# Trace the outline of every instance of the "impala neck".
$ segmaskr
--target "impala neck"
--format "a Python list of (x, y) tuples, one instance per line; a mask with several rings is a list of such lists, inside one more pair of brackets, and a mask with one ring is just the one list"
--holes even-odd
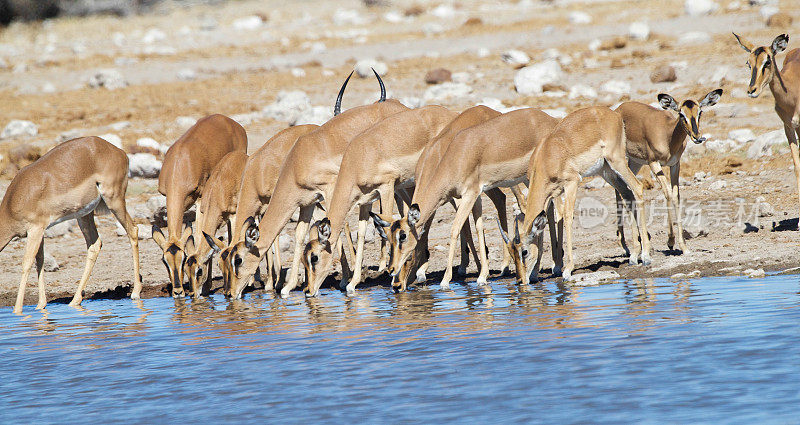
[(670, 152), (682, 153), (686, 146), (688, 134), (684, 126), (681, 122), (680, 116), (675, 119), (675, 123), (673, 129), (670, 141)]

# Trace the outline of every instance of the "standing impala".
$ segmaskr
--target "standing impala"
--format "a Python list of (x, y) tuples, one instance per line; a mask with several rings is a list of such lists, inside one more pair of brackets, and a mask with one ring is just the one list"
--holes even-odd
[(539, 145), (557, 124), (558, 120), (539, 110), (527, 108), (504, 114), (459, 132), (449, 145), (429, 179), (418, 184), (414, 194), (413, 204), (409, 209), (407, 222), (411, 233), (414, 237), (409, 239), (405, 247), (400, 253), (400, 264), (405, 264), (421, 237), (416, 227), (418, 223), (428, 223), (438, 207), (452, 197), (459, 198), (458, 207), (451, 229), (447, 266), (440, 287), (447, 290), (451, 281), (456, 239), (471, 210), (476, 220), (476, 231), (481, 246), (479, 250), (482, 266), (477, 282), (481, 284), (486, 283), (489, 272), (485, 244), (480, 194), (487, 189), (514, 186), (525, 181), (531, 155), (535, 147)]
[(34, 163), (20, 170), (10, 184), (0, 205), (0, 251), (15, 237), (28, 237), (22, 266), (22, 275), (13, 313), (22, 313), (25, 289), (32, 264), (35, 259), (38, 278), (38, 300), (37, 309), (44, 309), (46, 305), (45, 285), (43, 272), (44, 254), (44, 232), (47, 227), (75, 218), (84, 236), (88, 249), (84, 271), (70, 305), (77, 306), (81, 303), (84, 290), (102, 245), (94, 220), (94, 211), (103, 202), (124, 228), (129, 238), (133, 254), (134, 272), (132, 299), (139, 299), (142, 285), (139, 269), (138, 240), (138, 230), (126, 208), (125, 196), (128, 182), (128, 159), (125, 153), (99, 137), (84, 137), (65, 142), (55, 147)]
[(309, 242), (304, 252), (305, 256), (315, 256), (316, 261), (306, 261), (312, 268), (306, 272), (314, 279), (308, 282), (308, 291), (312, 296), (317, 294), (319, 288), (331, 269), (333, 258), (333, 247), (337, 245), (345, 223), (346, 216), (354, 205), (359, 208), (356, 251), (352, 277), (349, 283), (343, 280), (341, 286), (349, 293), (354, 292), (356, 286), (361, 280), (365, 234), (373, 202), (379, 199), (383, 214), (391, 214), (395, 190), (413, 185), (415, 166), (423, 149), (457, 114), (441, 106), (427, 106), (397, 113), (375, 124), (352, 140), (344, 152), (332, 196), (328, 202), (328, 212), (318, 228), (319, 238)]
[[(376, 103), (353, 108), (335, 116), (317, 129), (299, 138), (289, 153), (283, 165), (270, 202), (258, 227), (251, 226), (247, 229), (251, 236), (238, 243), (228, 256), (232, 269), (231, 280), (232, 296), (239, 299), (244, 288), (250, 283), (261, 259), (299, 206), (300, 212), (295, 234), (295, 253), (290, 271), (281, 293), (288, 294), (297, 284), (297, 274), (302, 255), (303, 239), (307, 234), (315, 207), (321, 201), (329, 202), (331, 196), (343, 154), (349, 143), (356, 135), (389, 116), (409, 109), (396, 100), (386, 100), (383, 84), (378, 77), (381, 87), (381, 99)], [(336, 103), (335, 112), (339, 113), (343, 91), (348, 81), (344, 82)]]
[[(565, 279), (570, 279), (574, 266), (572, 247), (572, 226), (577, 189), (582, 178), (600, 175), (621, 194), (639, 227), (638, 233), (633, 225), (633, 240), (641, 239), (641, 259), (644, 266), (651, 263), (649, 238), (646, 227), (642, 202), (643, 196), (643, 187), (628, 166), (626, 155), (626, 138), (622, 115), (605, 107), (590, 107), (574, 111), (558, 123), (553, 131), (536, 150), (530, 160), (529, 175), (529, 193), (522, 233), (529, 244), (537, 239), (537, 264), (541, 254), (541, 237), (545, 224), (545, 208), (557, 197), (563, 194), (565, 199), (560, 215), (563, 219), (566, 260), (562, 273)], [(538, 271), (536, 267), (529, 268), (531, 282), (536, 280)], [(636, 264), (640, 253), (636, 252), (630, 255), (630, 263)], [(529, 253), (528, 265), (532, 262), (533, 253)]]
[[(191, 207), (199, 197), (212, 170), (227, 153), (238, 150), (246, 152), (247, 146), (247, 137), (244, 128), (232, 119), (216, 114), (201, 119), (170, 147), (165, 156), (159, 178), (159, 192), (167, 197), (167, 212), (168, 236), (165, 236), (160, 228), (153, 226), (153, 239), (163, 251), (162, 261), (166, 266), (172, 288), (172, 297), (180, 297), (184, 295), (183, 285), (184, 245), (191, 233), (191, 229), (185, 229), (181, 232), (184, 212)], [(202, 218), (199, 213), (196, 221), (200, 222)]]
[[(680, 160), (687, 144), (687, 134), (696, 145), (704, 142), (705, 138), (700, 135), (699, 124), (703, 108), (716, 105), (722, 93), (722, 88), (708, 93), (699, 103), (693, 100), (686, 100), (679, 105), (672, 96), (665, 94), (658, 94), (659, 103), (664, 110), (675, 110), (679, 117), (673, 118), (671, 114), (643, 103), (633, 101), (623, 103), (615, 110), (622, 115), (627, 139), (626, 146), (629, 167), (635, 175), (642, 167), (647, 164), (658, 182), (667, 202), (668, 226), (668, 246), (671, 251), (674, 247), (676, 239), (672, 224), (676, 221), (678, 246), (685, 255), (690, 252), (683, 237), (682, 214), (679, 186)], [(625, 241), (621, 217), (618, 217), (618, 237), (628, 256), (630, 252)], [(617, 215), (622, 213), (622, 199), (617, 191)]]
[(800, 198), (800, 152), (798, 148), (798, 141), (800, 137), (800, 49), (794, 49), (788, 52), (784, 60), (783, 68), (779, 71), (776, 56), (787, 48), (789, 38), (787, 34), (782, 34), (776, 37), (770, 46), (756, 47), (751, 43), (738, 35), (734, 34), (741, 47), (750, 54), (747, 64), (751, 71), (751, 77), (748, 89), (748, 95), (753, 98), (757, 98), (763, 91), (764, 87), (768, 85), (773, 95), (775, 104), (774, 109), (783, 122), (785, 132), (791, 152), (798, 191)]
[[(248, 158), (246, 152), (237, 150), (226, 154), (213, 170), (203, 190), (199, 204), (198, 210), (200, 218), (197, 223), (197, 235), (204, 233), (213, 236), (224, 222), (227, 226), (229, 243), (232, 237), (231, 219), (236, 210), (238, 194), (244, 168)], [(184, 263), (184, 272), (187, 276), (190, 283), (193, 298), (208, 294), (211, 288), (212, 274), (212, 256), (216, 252), (203, 236), (196, 239), (193, 235), (188, 238), (184, 247), (187, 257)], [(202, 283), (202, 293), (199, 287)]]
[[(485, 106), (481, 105), (469, 108), (461, 113), (426, 146), (415, 165), (414, 178), (416, 186), (426, 186), (455, 135), (466, 129), (501, 115), (499, 112)], [(390, 245), (392, 262), (389, 269), (393, 276), (393, 285), (398, 286), (401, 291), (405, 290), (408, 284), (406, 274), (401, 275), (400, 253), (406, 244), (410, 234), (407, 217), (392, 221), (390, 217), (373, 214), (373, 220), (382, 237), (388, 240)], [(424, 282), (429, 260), (428, 241), (429, 229), (433, 222), (433, 215), (425, 225), (421, 238), (417, 245), (415, 263), (420, 264), (416, 272), (417, 282)], [(469, 261), (468, 247), (472, 252), (476, 261), (482, 269), (485, 265), (480, 263), (479, 256), (472, 243), (472, 238), (468, 223), (465, 222), (461, 230), (461, 263), (458, 269), (460, 274), (465, 274)], [(502, 228), (506, 228), (506, 196), (498, 187), (486, 191), (487, 195), (496, 207)], [(505, 272), (511, 257), (504, 251), (502, 267)], [(456, 202), (450, 197), (449, 202), (457, 209)], [(381, 228), (389, 228), (388, 233)]]

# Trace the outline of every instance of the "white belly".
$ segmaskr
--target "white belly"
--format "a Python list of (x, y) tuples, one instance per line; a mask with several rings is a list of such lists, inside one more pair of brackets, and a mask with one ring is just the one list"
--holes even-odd
[(78, 210), (71, 214), (66, 215), (53, 221), (48, 227), (48, 228), (62, 222), (82, 217), (90, 213), (95, 210), (99, 203), (102, 198), (98, 193), (98, 196), (87, 204)]
[(587, 169), (580, 174), (582, 178), (598, 175), (603, 168), (605, 162), (605, 158), (599, 158), (596, 163), (592, 165)]

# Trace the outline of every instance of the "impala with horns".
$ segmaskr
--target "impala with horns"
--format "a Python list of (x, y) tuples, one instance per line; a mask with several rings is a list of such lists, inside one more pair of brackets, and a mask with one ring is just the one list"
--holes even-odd
[[(545, 208), (558, 196), (564, 195), (564, 203), (559, 207), (564, 229), (563, 243), (566, 260), (562, 273), (564, 279), (570, 279), (574, 266), (572, 247), (572, 227), (575, 203), (579, 184), (583, 178), (599, 175), (620, 193), (633, 217), (633, 241), (641, 238), (640, 251), (631, 253), (630, 264), (636, 264), (640, 254), (643, 265), (649, 265), (651, 261), (649, 236), (647, 232), (643, 206), (643, 186), (629, 168), (626, 156), (626, 136), (622, 115), (605, 107), (589, 107), (572, 112), (558, 123), (553, 131), (536, 150), (530, 160), (529, 175), (529, 193), (522, 232), (524, 241), (536, 250), (537, 264), (542, 254), (542, 234), (546, 221)], [(529, 266), (535, 253), (529, 251), (526, 265), (529, 269), (529, 277), (524, 277), (526, 271), (518, 272), (518, 279), (533, 281), (537, 279), (538, 268)], [(509, 247), (516, 251), (515, 256), (520, 256), (521, 240), (514, 239), (516, 243)]]
[(193, 297), (210, 294), (212, 279), (212, 260), (217, 244), (210, 244), (208, 239), (199, 235), (216, 235), (217, 231), (222, 224), (227, 224), (229, 244), (232, 239), (231, 219), (236, 210), (238, 194), (244, 168), (248, 160), (247, 154), (243, 151), (236, 150), (227, 154), (212, 171), (204, 188), (198, 205), (199, 219), (196, 224), (198, 239), (193, 235), (188, 238), (184, 247), (187, 257), (184, 263), (184, 272), (188, 278)]
[(289, 153), (283, 165), (270, 202), (258, 227), (250, 226), (244, 239), (233, 248), (228, 256), (232, 268), (231, 279), (232, 297), (239, 298), (252, 279), (260, 261), (297, 208), (301, 208), (295, 234), (295, 249), (293, 261), (281, 293), (286, 294), (297, 286), (297, 274), (301, 259), (303, 239), (307, 234), (314, 210), (321, 201), (327, 202), (331, 196), (343, 154), (349, 143), (354, 137), (374, 124), (393, 114), (409, 109), (394, 99), (385, 100), (385, 89), (379, 76), (375, 73), (381, 87), (381, 97), (376, 103), (361, 106), (339, 113), (343, 93), (352, 72), (339, 92), (335, 108), (335, 116), (317, 129), (299, 138)]
[[(417, 186), (425, 186), (435, 172), (436, 168), (456, 134), (463, 130), (501, 115), (499, 112), (485, 106), (480, 105), (469, 108), (461, 113), (426, 146), (420, 156), (415, 167), (414, 180)], [(382, 238), (388, 240), (391, 248), (391, 263), (389, 269), (393, 277), (392, 284), (400, 290), (405, 290), (408, 284), (406, 275), (398, 276), (401, 269), (399, 254), (406, 244), (410, 234), (407, 216), (395, 221), (387, 215), (382, 216), (372, 213), (373, 220)], [(433, 222), (433, 215), (421, 233), (421, 239), (417, 244), (417, 253), (415, 253), (415, 263), (419, 263), (416, 273), (417, 282), (424, 282), (429, 260), (428, 241), (428, 231)], [(469, 263), (469, 252), (471, 251), (476, 262), (482, 268), (478, 254), (474, 247), (468, 221), (461, 227), (461, 263), (458, 270), (461, 275), (465, 274)], [(503, 229), (507, 229), (506, 212), (506, 196), (499, 187), (485, 191), (495, 207)], [(504, 256), (501, 268), (506, 271), (511, 258), (504, 250)], [(521, 195), (518, 191), (512, 188), (520, 205), (524, 205)], [(450, 197), (449, 202), (457, 209), (455, 201)]]
[(791, 152), (794, 168), (798, 193), (800, 198), (800, 151), (797, 144), (800, 139), (800, 49), (793, 49), (786, 54), (782, 69), (778, 68), (776, 55), (787, 48), (789, 39), (788, 34), (781, 34), (774, 39), (770, 46), (763, 46), (757, 47), (742, 37), (734, 34), (741, 47), (750, 54), (747, 64), (751, 71), (751, 76), (747, 94), (753, 98), (757, 98), (768, 84), (773, 95), (774, 103), (774, 108), (784, 125), (784, 130)]
[[(699, 126), (703, 108), (715, 105), (722, 94), (722, 88), (710, 92), (699, 102), (689, 99), (679, 103), (671, 96), (664, 93), (657, 95), (662, 111), (649, 105), (634, 101), (622, 103), (616, 110), (623, 118), (627, 140), (626, 145), (628, 166), (635, 175), (646, 164), (655, 177), (666, 199), (668, 220), (668, 246), (670, 250), (674, 249), (676, 238), (679, 249), (685, 254), (690, 252), (684, 240), (679, 186), (680, 164), (681, 157), (687, 145), (687, 135), (697, 145), (707, 140), (701, 136)], [(616, 192), (618, 236), (620, 242), (627, 255), (631, 255), (625, 240), (621, 213), (623, 208), (621, 195)], [(675, 110), (678, 116), (674, 118), (667, 110)], [(677, 226), (677, 238), (673, 228)]]
[[(247, 137), (244, 128), (232, 119), (216, 114), (201, 119), (170, 147), (165, 156), (159, 177), (159, 192), (166, 196), (168, 233), (166, 237), (160, 228), (153, 226), (152, 235), (154, 240), (162, 250), (162, 261), (166, 267), (172, 288), (173, 297), (184, 297), (183, 282), (183, 273), (185, 257), (184, 246), (192, 231), (188, 225), (181, 230), (185, 212), (193, 205), (202, 192), (210, 173), (226, 154), (237, 150), (247, 152)], [(198, 212), (196, 222), (202, 222), (201, 213)]]
[(414, 185), (414, 170), (422, 150), (433, 139), (458, 115), (442, 106), (426, 106), (397, 113), (382, 120), (352, 139), (344, 152), (333, 192), (328, 204), (327, 216), (318, 225), (319, 237), (309, 242), (303, 256), (313, 256), (316, 261), (306, 261), (311, 267), (306, 273), (313, 279), (308, 282), (308, 293), (315, 296), (330, 271), (334, 257), (333, 247), (337, 246), (347, 215), (355, 205), (359, 209), (356, 247), (353, 274), (349, 283), (344, 278), (340, 286), (349, 293), (353, 293), (357, 284), (361, 282), (365, 235), (373, 201), (380, 200), (382, 213), (391, 215), (396, 191)]
[[(453, 138), (429, 179), (419, 183), (415, 191), (413, 202), (408, 213), (407, 222), (412, 236), (400, 252), (400, 263), (403, 267), (418, 244), (437, 208), (452, 198), (461, 199), (451, 228), (447, 267), (440, 285), (444, 289), (449, 288), (455, 251), (455, 243), (461, 228), (471, 211), (475, 217), (477, 234), (479, 239), (479, 254), (482, 266), (477, 282), (483, 285), (487, 280), (489, 272), (485, 243), (480, 195), (483, 191), (494, 188), (514, 186), (525, 181), (531, 156), (534, 150), (554, 128), (558, 120), (542, 111), (531, 108), (525, 108), (501, 115), (461, 131)], [(401, 273), (401, 282), (408, 279), (409, 273)], [(423, 228), (418, 230), (418, 224), (423, 224)]]
[(26, 285), (31, 268), (35, 260), (38, 277), (38, 300), (37, 309), (44, 309), (46, 305), (45, 285), (43, 272), (44, 262), (44, 232), (48, 227), (67, 220), (76, 219), (85, 239), (88, 250), (84, 270), (70, 306), (80, 306), (84, 290), (102, 246), (94, 220), (95, 210), (104, 204), (114, 215), (126, 231), (132, 248), (134, 269), (132, 299), (139, 299), (142, 286), (139, 267), (138, 230), (126, 207), (125, 197), (128, 181), (128, 158), (125, 152), (99, 137), (85, 137), (67, 141), (55, 147), (35, 162), (20, 170), (9, 185), (0, 205), (0, 251), (14, 238), (27, 237), (22, 267), (22, 275), (13, 313), (22, 313)]
[[(219, 264), (222, 272), (225, 291), (229, 296), (230, 288), (230, 263), (226, 260), (228, 255), (235, 245), (243, 240), (244, 233), (251, 224), (246, 220), (250, 217), (261, 217), (271, 198), (282, 164), (298, 138), (320, 127), (313, 124), (307, 124), (290, 127), (279, 132), (266, 142), (248, 158), (241, 177), (241, 182), (239, 186), (232, 229), (234, 233), (227, 246), (209, 235), (203, 235), (207, 242), (209, 247), (220, 254)], [(271, 287), (280, 277), (281, 265), (280, 250), (276, 242), (273, 246), (274, 253), (267, 253), (267, 276), (265, 282), (267, 288)]]

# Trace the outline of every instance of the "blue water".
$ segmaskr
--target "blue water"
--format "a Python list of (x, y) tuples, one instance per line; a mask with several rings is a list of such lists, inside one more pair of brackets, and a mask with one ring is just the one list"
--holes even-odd
[(219, 297), (197, 302), (158, 298), (136, 303), (129, 300), (85, 301), (83, 313), (64, 305), (50, 304), (45, 315), (26, 306), (25, 317), (12, 316), (10, 308), (0, 308), (0, 423), (61, 423), (88, 422), (161, 423), (165, 422), (286, 423), (445, 423), (800, 423), (800, 277), (778, 276), (763, 279), (713, 278), (674, 282), (664, 280), (630, 281), (593, 287), (567, 288), (553, 284), (525, 287), (497, 280), (488, 288), (456, 284), (450, 293), (427, 287), (398, 295), (381, 287), (365, 289), (352, 299), (329, 289), (316, 299), (305, 299), (299, 292), (285, 300), (257, 294), (235, 303)]

